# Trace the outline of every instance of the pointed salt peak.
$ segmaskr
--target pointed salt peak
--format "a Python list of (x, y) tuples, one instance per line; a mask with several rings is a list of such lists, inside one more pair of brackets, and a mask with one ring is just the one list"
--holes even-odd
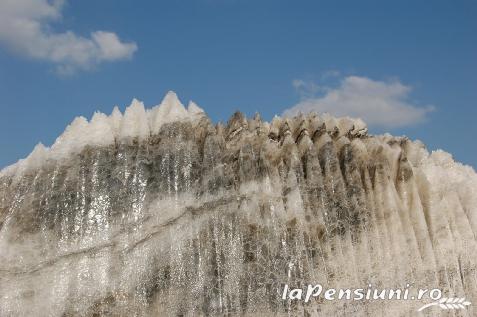
[(165, 117), (170, 117), (170, 119), (175, 119), (178, 117), (184, 117), (187, 115), (187, 111), (184, 107), (184, 106), (179, 99), (176, 93), (172, 91), (169, 91), (165, 96), (162, 101), (159, 107), (158, 111), (160, 110), (161, 114), (167, 116)]
[(126, 108), (124, 116), (129, 110), (129, 112), (134, 111), (141, 111), (141, 108), (145, 110), (144, 103), (141, 101), (135, 98), (133, 98), (130, 105)]
[(151, 131), (153, 134), (157, 134), (163, 124), (167, 123), (186, 119), (190, 116), (188, 112), (180, 101), (175, 92), (169, 91), (165, 96), (159, 105), (152, 108), (149, 114)]
[(248, 119), (249, 131), (255, 131), (255, 130), (260, 128), (262, 122), (261, 119), (260, 115), (257, 111), (252, 118)]
[(131, 137), (139, 137), (139, 139), (146, 139), (149, 135), (149, 129), (148, 120), (144, 104), (140, 101), (134, 98), (130, 106), (126, 108), (121, 124), (120, 131), (120, 137), (126, 138)]
[(49, 149), (49, 148), (44, 145), (43, 143), (39, 142), (34, 148), (31, 154), (29, 155), (44, 155), (48, 153)]
[(47, 157), (49, 152), (49, 148), (45, 147), (41, 142), (35, 146), (33, 150), (26, 158), (23, 162), (29, 164), (34, 164), (38, 162), (39, 161), (43, 162)]
[(80, 134), (80, 135), (84, 134), (89, 125), (88, 121), (85, 117), (81, 116), (79, 116), (74, 119), (66, 128), (62, 135), (59, 136), (55, 142), (56, 145), (56, 141), (68, 138), (74, 138), (76, 134)]
[(90, 121), (90, 123), (104, 122), (108, 121), (108, 119), (109, 117), (105, 114), (99, 111), (95, 111)]
[(29, 169), (35, 169), (41, 167), (41, 166), (48, 158), (49, 152), (49, 148), (45, 147), (42, 143), (38, 143), (34, 148), (32, 152), (30, 153), (26, 159), (22, 160), (22, 169), (26, 170)]
[(177, 95), (174, 91), (168, 91), (164, 97), (161, 103), (161, 105), (183, 106), (179, 99)]
[(82, 127), (86, 125), (88, 125), (88, 120), (83, 116), (78, 116), (73, 120), (67, 128), (78, 127)]
[(119, 108), (116, 104), (113, 109), (110, 116), (112, 118), (122, 118), (123, 115), (119, 109)]
[(190, 115), (202, 114), (205, 113), (203, 109), (198, 106), (195, 102), (191, 101), (190, 100), (188, 106), (187, 110)]
[(89, 124), (86, 118), (81, 116), (75, 118), (66, 128), (64, 132), (57, 138), (51, 148), (54, 158), (62, 158), (66, 157), (69, 153), (75, 151), (85, 143), (84, 141), (88, 134), (89, 128)]
[(102, 146), (110, 144), (114, 142), (114, 129), (111, 123), (112, 118), (111, 118), (100, 112), (95, 112), (89, 126), (88, 133), (86, 134), (87, 140), (85, 140), (87, 144)]
[(244, 115), (244, 114), (239, 111), (236, 111), (227, 122), (227, 127), (228, 133), (232, 132), (241, 128), (248, 126), (248, 123)]
[(245, 123), (247, 122), (246, 117), (242, 112), (238, 111), (236, 111), (231, 117), (229, 120), (230, 121), (236, 121), (241, 123)]
[(145, 108), (143, 103), (134, 97), (129, 106), (126, 107), (123, 115), (123, 119), (124, 121), (128, 120), (129, 121), (134, 117), (140, 116), (143, 111), (145, 115)]
[(126, 108), (123, 116), (123, 120), (126, 121), (137, 120), (140, 118), (146, 117), (146, 110), (143, 102), (135, 98), (133, 98), (130, 105)]
[(123, 115), (119, 109), (118, 106), (115, 106), (110, 116), (109, 115), (110, 120), (110, 124), (113, 131), (115, 137), (118, 137), (119, 135), (121, 123), (123, 116)]

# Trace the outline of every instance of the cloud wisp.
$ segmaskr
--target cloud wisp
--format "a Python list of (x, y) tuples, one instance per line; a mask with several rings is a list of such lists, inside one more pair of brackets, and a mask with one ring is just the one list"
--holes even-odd
[(72, 31), (56, 32), (52, 29), (51, 22), (61, 20), (61, 12), (65, 0), (0, 0), (0, 44), (21, 55), (34, 59), (46, 61), (53, 63), (59, 73), (64, 74), (72, 73), (77, 70), (88, 70), (101, 63), (131, 59), (138, 46), (133, 42), (122, 42), (116, 33), (105, 31), (93, 31), (89, 37), (84, 37), (76, 34)]
[[(283, 112), (283, 116), (292, 116), (302, 113), (314, 112), (319, 113), (328, 113), (335, 116), (349, 116), (363, 119), (368, 125), (383, 128), (395, 128), (417, 124), (426, 120), (428, 114), (434, 110), (433, 106), (417, 106), (408, 99), (412, 88), (397, 81), (378, 81), (358, 76), (349, 76), (342, 79), (339, 85), (333, 88), (318, 85), (300, 80), (293, 81), (293, 85), (301, 97), (301, 101)], [(317, 96), (317, 92), (322, 92), (322, 96)]]

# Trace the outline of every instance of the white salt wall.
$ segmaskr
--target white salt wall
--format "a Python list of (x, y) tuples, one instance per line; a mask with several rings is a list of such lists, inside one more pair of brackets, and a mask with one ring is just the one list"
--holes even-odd
[[(0, 316), (91, 316), (109, 313), (120, 316), (184, 316), (241, 314), (252, 316), (280, 315), (377, 316), (448, 316), (448, 312), (433, 308), (423, 314), (415, 311), (426, 302), (313, 302), (309, 305), (280, 300), (284, 283), (294, 287), (317, 283), (336, 288), (363, 288), (369, 284), (382, 288), (403, 288), (409, 282), (416, 287), (441, 289), (447, 297), (465, 297), (477, 304), (477, 175), (471, 167), (455, 162), (450, 154), (440, 151), (429, 153), (421, 143), (390, 135), (368, 136), (366, 125), (359, 119), (312, 115), (289, 118), (276, 117), (269, 123), (235, 114), (225, 126), (212, 124), (192, 101), (186, 110), (174, 93), (169, 92), (160, 105), (147, 110), (141, 102), (134, 100), (123, 115), (116, 107), (109, 116), (97, 112), (89, 122), (82, 117), (75, 119), (49, 150), (39, 144), (28, 157), (3, 171), (0, 177)], [(475, 309), (471, 306), (455, 316), (475, 316)]]

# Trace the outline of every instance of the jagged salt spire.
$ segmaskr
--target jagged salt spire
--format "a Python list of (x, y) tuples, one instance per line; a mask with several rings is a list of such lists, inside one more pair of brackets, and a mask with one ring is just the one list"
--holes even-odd
[[(146, 109), (143, 102), (134, 98), (131, 103), (126, 109), (123, 115), (117, 106), (115, 106), (110, 116), (96, 111), (90, 121), (81, 116), (74, 119), (67, 127), (63, 133), (59, 136), (51, 147), (51, 149), (43, 146), (42, 154), (43, 162), (47, 159), (51, 159), (55, 160), (67, 158), (71, 154), (81, 151), (86, 145), (97, 146), (103, 146), (114, 143), (115, 140), (122, 141), (134, 138), (141, 140), (145, 140), (152, 134), (156, 134), (164, 124), (184, 120), (194, 120), (205, 114), (204, 110), (199, 107), (195, 102), (190, 101), (187, 110), (183, 105), (175, 92), (169, 91), (160, 104), (150, 109)], [(15, 171), (21, 171), (21, 174), (37, 164), (30, 164), (31, 160), (24, 159), (13, 165), (2, 170), (0, 175), (18, 173)], [(33, 151), (29, 157), (33, 155), (37, 157), (37, 152)], [(22, 166), (18, 170), (17, 164)], [(38, 157), (35, 161), (41, 160)]]
[(134, 98), (131, 104), (125, 111), (123, 119), (121, 123), (120, 134), (120, 138), (124, 138), (137, 137), (142, 140), (147, 138), (150, 134), (148, 119), (144, 105), (142, 102)]
[(177, 121), (188, 118), (188, 113), (179, 99), (175, 92), (169, 91), (164, 98), (160, 105), (153, 108), (151, 112), (152, 118), (151, 131), (155, 133), (159, 132), (160, 127), (165, 123), (170, 122)]

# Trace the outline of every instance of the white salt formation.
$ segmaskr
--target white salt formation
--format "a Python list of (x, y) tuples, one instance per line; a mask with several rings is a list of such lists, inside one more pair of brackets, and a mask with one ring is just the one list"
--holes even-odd
[(153, 134), (157, 134), (162, 125), (178, 121), (189, 121), (197, 119), (206, 114), (198, 105), (191, 101), (186, 111), (175, 92), (169, 91), (161, 104), (146, 111), (144, 104), (135, 98), (122, 116), (118, 108), (114, 107), (112, 114), (108, 116), (102, 113), (96, 112), (89, 123), (84, 117), (76, 117), (62, 135), (58, 138), (50, 149), (46, 148), (41, 144), (37, 145), (29, 157), (1, 171), (0, 176), (13, 175), (13, 174), (22, 175), (24, 171), (37, 168), (48, 160), (66, 159), (69, 155), (78, 153), (87, 146), (103, 146), (114, 144), (115, 140), (119, 142), (127, 139), (134, 138), (145, 140)]
[(49, 149), (39, 144), (27, 158), (3, 170), (0, 175), (0, 316), (400, 316), (476, 316), (472, 305), (463, 310), (441, 310), (437, 305), (419, 313), (418, 308), (430, 301), (328, 301), (318, 298), (307, 303), (282, 299), (284, 284), (296, 288), (319, 283), (328, 288), (405, 288), (408, 282), (416, 288), (441, 289), (444, 297), (464, 297), (477, 304), (477, 175), (472, 168), (455, 162), (449, 154), (439, 151), (428, 153), (422, 144), (400, 137), (367, 135), (367, 126), (360, 120), (311, 114), (288, 118), (275, 117), (270, 123), (263, 122), (258, 114), (251, 120), (236, 112), (226, 125), (213, 125), (202, 110), (192, 101), (186, 110), (175, 94), (170, 91), (159, 106), (147, 110), (140, 101), (134, 100), (123, 115), (116, 107), (110, 116), (96, 112), (89, 122), (83, 117), (75, 119)]

